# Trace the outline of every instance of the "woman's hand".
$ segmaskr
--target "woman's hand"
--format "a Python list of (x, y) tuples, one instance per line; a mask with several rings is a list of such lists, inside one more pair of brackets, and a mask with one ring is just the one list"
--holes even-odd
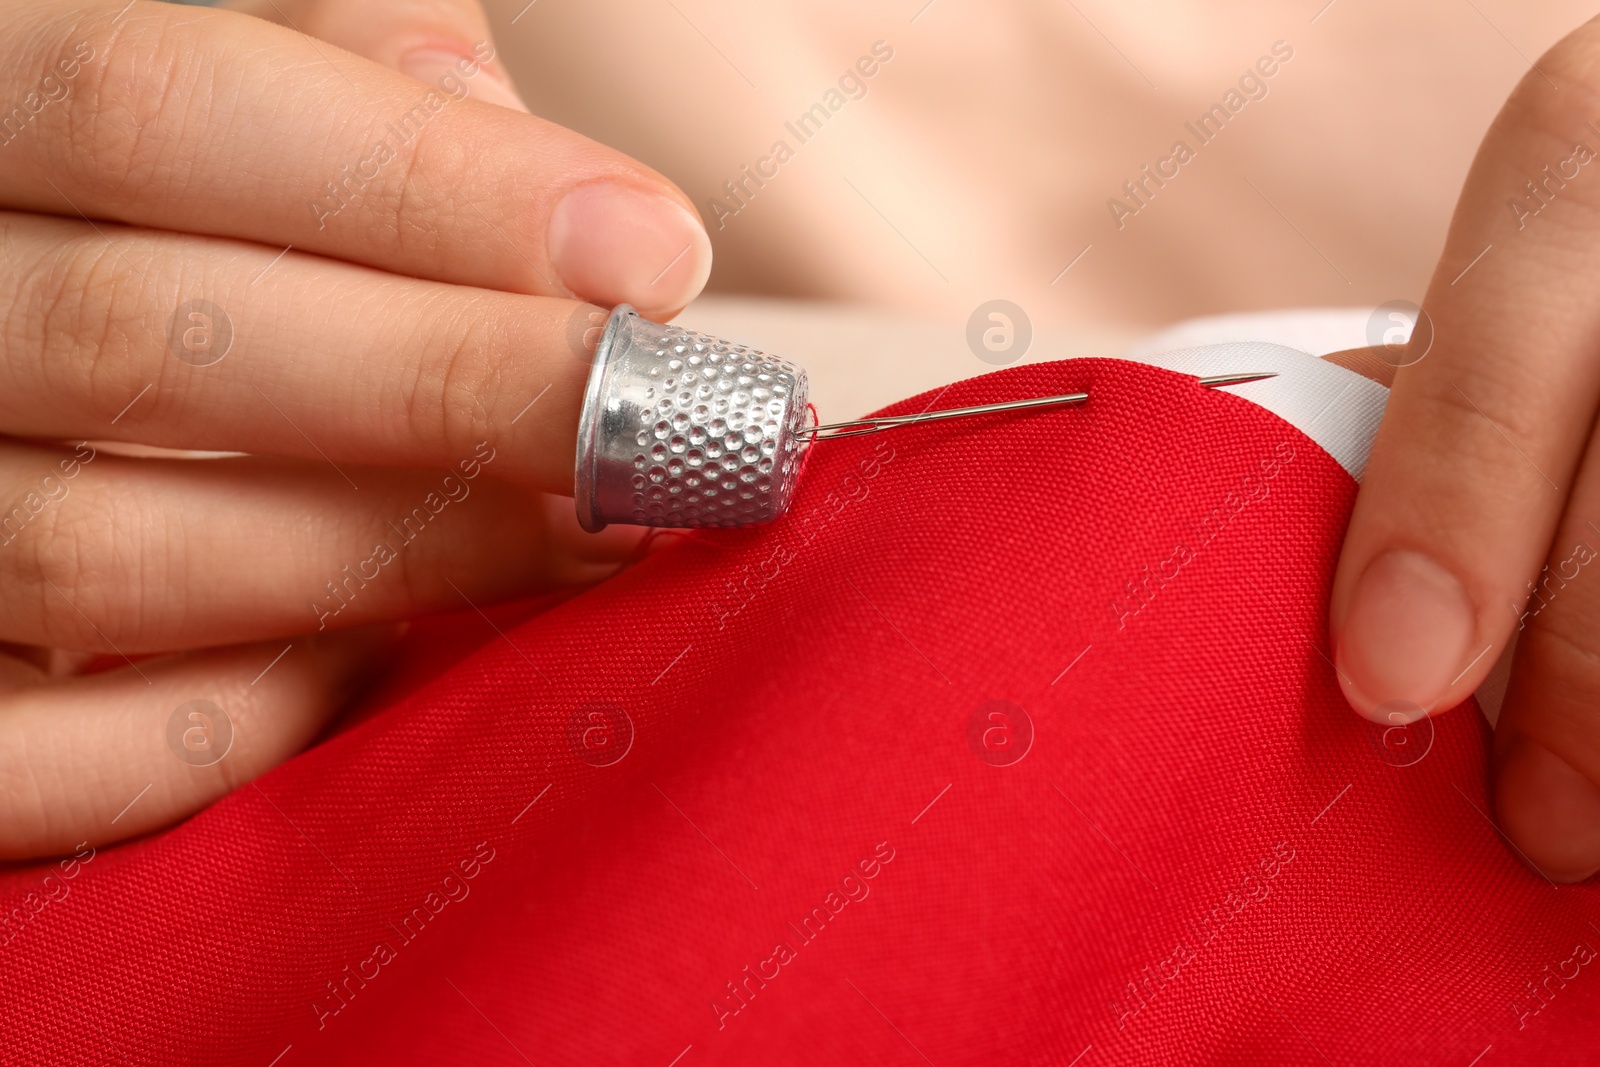
[(1354, 707), (1385, 725), (1452, 707), (1474, 691), (1513, 639), (1520, 641), (1495, 740), (1493, 775), (1500, 826), (1524, 859), (1555, 881), (1579, 881), (1600, 869), (1600, 467), (1596, 420), (1600, 381), (1600, 22), (1590, 22), (1557, 45), (1519, 85), (1489, 132), (1473, 164), (1424, 307), (1433, 329), (1419, 329), (1399, 369), (1352, 520), (1334, 588), (1331, 626), (1341, 684)]
[[(259, 0), (250, 15), (134, 0), (46, 5), (0, 0), (0, 436), (0, 643), (0, 858), (42, 854), (145, 832), (182, 817), (295, 752), (345, 700), (389, 643), (396, 620), (608, 574), (633, 541), (579, 536), (565, 494), (570, 494), (577, 407), (586, 374), (583, 303), (630, 302), (656, 318), (673, 314), (699, 292), (710, 266), (710, 243), (682, 193), (644, 165), (528, 114), (497, 64), (483, 15), (473, 0)], [(250, 455), (184, 459), (106, 443)], [(91, 654), (127, 660), (119, 669), (75, 675)]]

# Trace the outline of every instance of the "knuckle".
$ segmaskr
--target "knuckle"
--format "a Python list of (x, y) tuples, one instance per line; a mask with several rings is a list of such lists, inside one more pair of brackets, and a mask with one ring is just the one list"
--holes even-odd
[(1411, 443), (1447, 458), (1459, 469), (1484, 471), (1523, 470), (1542, 485), (1541, 476), (1528, 468), (1529, 463), (1545, 466), (1534, 450), (1547, 420), (1532, 404), (1513, 405), (1509, 410), (1487, 410), (1473, 393), (1489, 396), (1517, 395), (1514, 391), (1491, 390), (1482, 381), (1470, 380), (1460, 388), (1453, 382), (1443, 382), (1422, 397), (1424, 407), (1413, 424), (1427, 429)]
[(66, 396), (90, 411), (118, 412), (145, 383), (142, 376), (149, 370), (147, 361), (129, 357), (150, 348), (153, 328), (148, 319), (146, 284), (125, 259), (94, 233), (65, 240), (19, 275), (15, 294), (8, 311), (6, 352), (12, 368), (29, 366), (30, 389), (18, 395)]
[(446, 204), (450, 187), (468, 179), (461, 177), (472, 162), (462, 137), (442, 127), (439, 115), (448, 100), (434, 88), (414, 97), (408, 97), (409, 106), (371, 124), (372, 149), (339, 169), (307, 203), (320, 229), (337, 216), (360, 228), (368, 242), (418, 261), (430, 260), (446, 253), (454, 221)]
[[(1527, 710), (1544, 722), (1548, 739), (1592, 739), (1591, 747), (1600, 751), (1600, 733), (1593, 728), (1593, 710), (1600, 695), (1600, 589), (1588, 567), (1598, 556), (1586, 536), (1574, 543), (1558, 541), (1546, 566), (1526, 585), (1528, 600), (1521, 618), (1516, 672), (1531, 703)], [(1562, 544), (1572, 544), (1571, 550), (1563, 550)]]
[[(80, 486), (37, 514), (27, 536), (17, 541), (13, 580), (32, 591), (38, 607), (44, 644), (109, 653), (139, 644), (146, 621), (137, 611), (145, 601), (140, 587), (148, 582), (147, 563), (140, 555), (140, 545), (162, 543), (158, 517), (146, 514), (138, 503), (104, 487), (92, 492)], [(165, 588), (158, 576), (152, 587)]]
[(1595, 637), (1600, 631), (1591, 626), (1582, 625), (1572, 612), (1542, 613), (1534, 619), (1525, 638), (1534, 662), (1538, 664), (1539, 686), (1551, 699), (1544, 704), (1546, 715), (1561, 707), (1591, 709), (1600, 693), (1600, 650)]
[(512, 350), (504, 328), (492, 314), (477, 314), (470, 305), (440, 321), (425, 349), (424, 357), (405, 397), (405, 414), (417, 445), (429, 452), (440, 446), (465, 456), (476, 441), (487, 438), (498, 398), (504, 391), (506, 368), (499, 356)]
[(452, 227), (441, 224), (447, 212), (442, 206), (442, 176), (462, 175), (471, 164), (467, 146), (447, 128), (441, 133), (430, 105), (443, 99), (437, 90), (429, 89), (395, 125), (416, 131), (398, 178), (380, 202), (389, 215), (396, 245), (412, 254), (430, 256), (439, 254)]
[(103, 643), (73, 607), (87, 611), (93, 606), (84, 604), (77, 585), (84, 570), (82, 556), (84, 547), (70, 528), (63, 529), (61, 501), (49, 506), (37, 498), (37, 490), (30, 490), (22, 499), (31, 516), (26, 528), (12, 544), (14, 551), (9, 560), (9, 580), (28, 595), (14, 602), (33, 604), (41, 639), (38, 643), (75, 649), (96, 648)]
[(45, 784), (42, 777), (57, 771), (55, 753), (36, 751), (30, 731), (12, 731), (0, 762), (0, 829), (0, 859), (32, 855), (34, 842), (40, 837), (48, 836), (51, 826), (59, 817), (59, 810), (47, 801), (47, 797), (57, 792)]
[[(64, 136), (45, 144), (59, 173), (71, 176), (71, 185), (99, 203), (130, 204), (169, 193), (187, 171), (171, 148), (190, 120), (189, 110), (205, 106), (214, 95), (198, 90), (181, 74), (185, 67), (194, 68), (194, 57), (208, 55), (203, 19), (191, 13), (161, 11), (167, 5), (139, 3), (150, 13), (131, 11), (117, 20), (99, 19), (92, 27), (82, 26), (62, 51), (87, 56), (75, 80), (73, 104), (64, 112)], [(216, 65), (203, 63), (198, 68), (215, 78)]]
[(473, 248), (472, 256), (493, 261), (498, 288), (521, 292), (565, 292), (536, 262), (538, 253), (526, 254), (520, 250), (543, 248), (547, 219), (542, 205), (545, 191), (526, 176), (504, 170), (474, 135), (474, 125), (456, 122), (448, 109), (455, 98), (434, 87), (402, 119), (408, 125), (418, 127), (392, 182), (385, 175), (382, 189), (374, 183), (365, 194), (372, 209), (381, 215), (376, 224), (388, 230), (395, 248), (407, 257), (430, 262), (441, 259), (481, 270), (481, 264), (465, 264), (462, 249)]

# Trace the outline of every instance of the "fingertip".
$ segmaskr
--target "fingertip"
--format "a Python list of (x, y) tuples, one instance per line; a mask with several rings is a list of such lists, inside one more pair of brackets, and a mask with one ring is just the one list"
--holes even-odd
[(1343, 611), (1335, 638), (1335, 661), (1341, 688), (1353, 707), (1365, 717), (1387, 724), (1395, 711), (1414, 706), (1423, 714), (1441, 705), (1469, 664), (1476, 630), (1476, 613), (1463, 585), (1446, 567), (1420, 551), (1394, 548), (1375, 557), (1359, 577)]
[(1338, 671), (1338, 681), (1341, 691), (1352, 708), (1359, 714), (1371, 722), (1384, 727), (1405, 726), (1426, 717), (1431, 711), (1412, 701), (1401, 699), (1381, 701), (1375, 700), (1357, 686), (1343, 671)]
[(1377, 709), (1380, 702), (1374, 700), (1361, 690), (1347, 672), (1336, 663), (1336, 675), (1339, 687), (1346, 700), (1357, 713), (1370, 720), (1377, 722)]
[(1524, 734), (1515, 734), (1503, 743), (1496, 759), (1495, 803), (1499, 826), (1520, 852), (1522, 860), (1553, 881), (1563, 883), (1581, 882), (1600, 870), (1600, 787), (1544, 745)]
[(649, 318), (666, 318), (692, 301), (704, 288), (711, 270), (712, 246), (700, 218), (680, 202), (663, 191), (643, 189), (628, 181), (606, 178), (580, 184), (565, 193), (550, 217), (547, 235), (549, 258), (563, 285), (578, 297), (608, 307), (627, 302)]

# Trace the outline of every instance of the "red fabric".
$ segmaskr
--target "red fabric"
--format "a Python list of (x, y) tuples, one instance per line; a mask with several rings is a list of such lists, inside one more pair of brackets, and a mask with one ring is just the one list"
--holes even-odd
[[(1355, 485), (1317, 446), (1268, 412), (1172, 373), (1110, 360), (1017, 368), (948, 388), (941, 407), (1089, 388), (1085, 408), (921, 426), (817, 447), (791, 515), (770, 528), (699, 535), (497, 637), (435, 680), (161, 836), (97, 852), (0, 947), (4, 1063), (308, 1065), (363, 1063), (917, 1064), (1576, 1063), (1593, 1060), (1600, 941), (1593, 888), (1555, 888), (1516, 863), (1485, 814), (1483, 722), (1466, 706), (1411, 734), (1377, 735), (1343, 705), (1325, 657), (1324, 602)], [(0, 900), (21, 908), (54, 865), (5, 875)], [(596, 701), (625, 709), (636, 736), (616, 763), (617, 741)]]

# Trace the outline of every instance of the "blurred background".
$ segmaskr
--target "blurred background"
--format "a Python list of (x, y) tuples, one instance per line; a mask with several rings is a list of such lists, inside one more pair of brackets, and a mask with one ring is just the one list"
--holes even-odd
[[(1420, 300), (1474, 150), (1504, 98), (1540, 53), (1594, 12), (1570, 0), (1420, 0), (1394, 5), (1362, 0), (1221, 3), (1090, 0), (812, 0), (755, 4), (716, 0), (488, 0), (502, 54), (533, 111), (634, 155), (674, 179), (702, 209), (716, 250), (710, 292), (860, 305), (872, 314), (815, 321), (789, 308), (709, 301), (689, 312), (772, 349), (780, 340), (826, 363), (828, 323), (895, 320), (890, 340), (922, 323), (957, 327), (949, 360), (886, 361), (881, 388), (857, 381), (846, 397), (837, 373), (821, 367), (821, 388), (852, 408), (988, 369), (960, 344), (960, 327), (980, 304), (998, 297), (1024, 308), (1039, 334), (1030, 358), (1117, 353), (1138, 337), (1192, 315), (1291, 307), (1374, 307), (1392, 299)], [(1188, 129), (1279, 43), (1292, 53), (1208, 143)], [(879, 41), (894, 54), (803, 143), (786, 127), (821, 102)], [(1183, 139), (1195, 153), (1119, 227), (1107, 202), (1144, 175)], [(782, 141), (794, 151), (741, 206), (725, 190)]]

